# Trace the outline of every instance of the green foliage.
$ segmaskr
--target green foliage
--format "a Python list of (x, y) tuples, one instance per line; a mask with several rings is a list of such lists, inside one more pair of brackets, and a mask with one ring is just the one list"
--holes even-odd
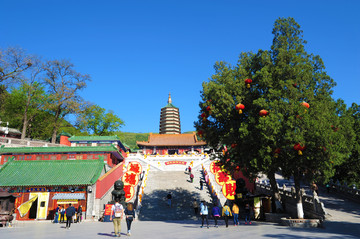
[[(334, 81), (326, 74), (324, 65), (320, 57), (306, 53), (304, 46), (305, 42), (302, 38), (300, 27), (292, 18), (276, 20), (273, 31), (274, 37), (273, 44), (270, 51), (260, 50), (256, 53), (241, 53), (237, 65), (233, 67), (223, 62), (217, 62), (214, 67), (215, 73), (208, 82), (203, 83), (202, 100), (200, 104), (200, 114), (205, 113), (207, 117), (205, 122), (200, 115), (195, 125), (196, 129), (204, 132), (203, 137), (213, 148), (223, 144), (227, 145), (227, 150), (220, 160), (231, 172), (239, 165), (249, 176), (254, 176), (261, 172), (271, 175), (280, 169), (286, 177), (294, 176), (297, 186), (304, 175), (309, 181), (314, 179), (326, 180), (334, 174), (334, 167), (344, 162), (350, 152), (354, 135), (351, 129), (351, 125), (344, 123), (349, 120), (346, 114), (340, 113), (346, 111), (346, 107), (331, 99), (332, 89), (335, 85)], [(240, 115), (235, 108), (240, 102), (246, 107)], [(304, 147), (300, 152), (294, 149), (294, 145), (299, 144)], [(253, 80), (249, 89), (244, 81), (248, 78)], [(264, 109), (269, 113), (262, 117), (258, 113)], [(335, 132), (331, 126), (341, 127), (341, 130)], [(310, 108), (304, 107), (303, 102), (310, 103)], [(211, 109), (211, 113), (206, 109), (209, 105)]]
[(121, 132), (116, 132), (115, 134), (120, 138), (121, 142), (127, 145), (133, 150), (139, 149), (136, 143), (136, 141), (147, 141), (149, 136), (149, 133), (139, 133)]
[(106, 110), (97, 105), (90, 105), (83, 110), (78, 116), (76, 125), (78, 129), (79, 129), (83, 132), (87, 132), (88, 134), (92, 134), (100, 136), (107, 135), (113, 135), (114, 132), (119, 130), (122, 125), (124, 125), (123, 121), (111, 111), (106, 112)]

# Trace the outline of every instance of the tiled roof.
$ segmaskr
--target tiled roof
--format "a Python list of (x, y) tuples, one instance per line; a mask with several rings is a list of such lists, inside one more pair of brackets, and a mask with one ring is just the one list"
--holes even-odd
[(198, 141), (196, 137), (195, 133), (191, 134), (154, 134), (150, 133), (148, 140), (149, 141), (137, 141), (138, 146), (202, 146), (206, 145), (206, 141)]
[(172, 103), (168, 103), (165, 107), (162, 108), (179, 108), (175, 106), (172, 104)]
[(70, 142), (73, 141), (120, 141), (119, 137), (115, 135), (113, 136), (73, 136), (68, 139)]
[(99, 177), (104, 167), (104, 163), (103, 160), (50, 160), (28, 161), (19, 161), (11, 160), (0, 169), (0, 187), (21, 186), (50, 186), (73, 185), (93, 185)]
[(68, 153), (74, 152), (72, 153), (79, 152), (111, 152), (115, 151), (119, 153), (120, 154), (116, 147), (113, 145), (109, 145), (111, 146), (90, 146), (68, 147), (4, 147), (0, 148), (0, 154), (19, 153)]

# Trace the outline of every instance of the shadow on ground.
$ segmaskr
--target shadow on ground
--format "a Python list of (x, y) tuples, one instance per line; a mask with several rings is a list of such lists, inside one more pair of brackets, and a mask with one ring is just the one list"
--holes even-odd
[[(197, 220), (199, 216), (195, 216), (193, 207), (192, 206), (192, 201), (195, 199), (199, 200), (200, 194), (196, 192), (191, 192), (182, 188), (176, 188), (170, 192), (172, 196), (172, 205), (170, 208), (167, 204), (167, 200), (166, 197), (169, 192), (168, 190), (155, 190), (150, 194), (145, 194), (142, 201), (142, 206), (140, 211), (139, 220), (148, 221), (156, 221), (189, 220)], [(212, 202), (206, 202), (211, 205)]]

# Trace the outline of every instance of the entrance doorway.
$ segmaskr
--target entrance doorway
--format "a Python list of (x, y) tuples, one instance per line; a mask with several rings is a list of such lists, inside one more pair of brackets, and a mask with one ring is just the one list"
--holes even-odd
[(29, 219), (36, 219), (37, 217), (38, 200), (38, 197), (32, 204), (32, 205), (29, 212)]

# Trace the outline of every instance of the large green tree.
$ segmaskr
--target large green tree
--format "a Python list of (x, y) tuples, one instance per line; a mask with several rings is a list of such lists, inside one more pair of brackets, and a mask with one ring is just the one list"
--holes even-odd
[(47, 106), (47, 111), (54, 115), (52, 126), (53, 128), (52, 133), (51, 142), (55, 144), (58, 131), (65, 117), (70, 114), (74, 114), (80, 111), (81, 106), (84, 102), (82, 98), (78, 93), (87, 86), (87, 82), (90, 81), (90, 76), (85, 74), (85, 75), (75, 71), (74, 66), (72, 63), (66, 60), (51, 60), (53, 61), (48, 61), (44, 64), (43, 68), (46, 74), (45, 79), (45, 85), (49, 94), (49, 103)]
[[(260, 50), (256, 53), (242, 53), (237, 64), (234, 68), (222, 62), (215, 64), (215, 73), (209, 81), (203, 84), (202, 100), (200, 104), (202, 116), (195, 124), (198, 131), (203, 132), (203, 136), (208, 143), (214, 147), (223, 144), (227, 145), (227, 150), (222, 157), (221, 161), (231, 172), (236, 166), (240, 166), (247, 175), (254, 176), (260, 172), (264, 173), (269, 177), (273, 192), (277, 192), (275, 177), (275, 172), (281, 169), (284, 176), (294, 179), (298, 205), (298, 217), (303, 218), (302, 201), (300, 187), (301, 181), (310, 181), (316, 179), (328, 179), (334, 172), (334, 166), (340, 164), (346, 157), (351, 147), (347, 142), (353, 140), (353, 134), (348, 125), (342, 124), (337, 111), (337, 104), (331, 97), (334, 82), (326, 73), (321, 58), (307, 53), (304, 48), (305, 42), (302, 38), (302, 32), (299, 25), (291, 18), (280, 18), (275, 22), (273, 32), (274, 37), (271, 50), (267, 51)], [(240, 115), (236, 107), (240, 103), (244, 106)], [(252, 79), (249, 89), (245, 79)], [(332, 127), (341, 127), (341, 131), (334, 131)], [(274, 194), (275, 198), (279, 198), (279, 194)]]
[(80, 130), (89, 134), (92, 134), (100, 136), (114, 134), (114, 132), (119, 131), (121, 127), (125, 124), (119, 117), (115, 115), (113, 111), (109, 110), (108, 112), (103, 108), (99, 107), (101, 106), (91, 104), (87, 106), (78, 114), (76, 126)]

